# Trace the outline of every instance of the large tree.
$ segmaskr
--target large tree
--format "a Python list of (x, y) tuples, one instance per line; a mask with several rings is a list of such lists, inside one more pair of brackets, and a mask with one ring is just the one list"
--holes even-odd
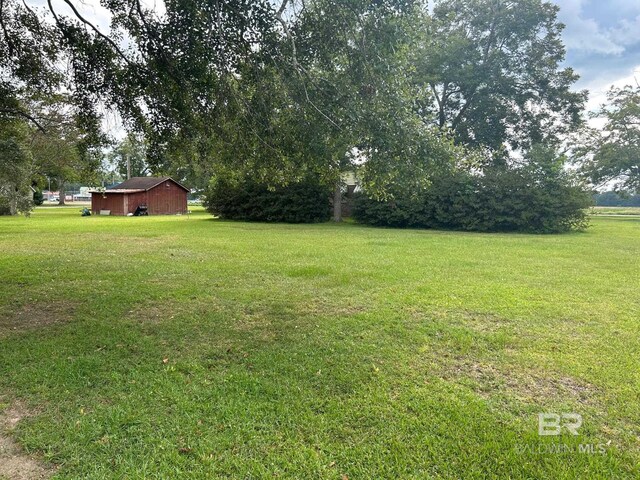
[(579, 125), (586, 92), (572, 92), (571, 88), (578, 77), (571, 68), (560, 68), (566, 51), (561, 39), (562, 24), (557, 21), (558, 6), (544, 0), (438, 0), (429, 21), (424, 23), (422, 58), (417, 64), (416, 81), (428, 95), (417, 102), (417, 108), (424, 120), (453, 131), (458, 142), (488, 148), (495, 153), (506, 148), (527, 150), (533, 144), (557, 142), (559, 138)]
[(19, 118), (9, 119), (0, 119), (0, 214), (7, 214), (14, 215), (20, 212), (28, 214), (32, 207), (31, 196), (32, 198), (31, 184), (33, 164), (29, 144), (29, 128), (25, 121)]
[(115, 146), (108, 156), (109, 161), (113, 165), (120, 176), (126, 178), (144, 176), (148, 175), (150, 172), (146, 159), (147, 144), (145, 139), (140, 133), (130, 132)]
[(94, 124), (92, 128), (86, 128), (87, 123), (79, 118), (78, 108), (72, 103), (67, 95), (54, 95), (39, 98), (31, 102), (31, 109), (39, 119), (42, 129), (31, 129), (31, 140), (29, 146), (34, 159), (34, 175), (44, 176), (50, 178), (59, 191), (59, 204), (64, 205), (66, 186), (72, 182), (85, 181), (89, 182), (95, 179), (95, 175), (100, 165), (100, 157), (99, 152), (105, 141), (104, 137), (97, 132), (97, 128)]
[[(384, 2), (312, 0), (304, 3), (284, 0), (271, 14), (277, 23), (261, 48), (244, 57), (233, 74), (226, 78), (227, 98), (224, 106), (202, 118), (210, 130), (181, 130), (170, 158), (184, 165), (185, 151), (193, 159), (201, 158), (202, 152), (210, 157), (198, 169), (220, 175), (250, 175), (255, 179), (273, 185), (295, 182), (309, 174), (319, 176), (324, 183), (336, 186), (334, 206), (339, 207), (341, 175), (364, 161), (365, 179), (380, 191), (393, 180), (397, 170), (421, 154), (436, 133), (419, 121), (411, 106), (415, 95), (410, 81), (411, 55), (418, 10), (417, 2), (392, 0)], [(335, 218), (339, 220), (340, 212), (336, 207)]]
[(608, 92), (607, 103), (592, 116), (606, 120), (603, 130), (585, 129), (579, 144), (574, 153), (577, 161), (581, 162), (581, 171), (594, 186), (603, 186), (614, 182), (618, 189), (636, 192), (640, 191), (640, 87), (627, 86), (623, 88), (613, 88)]

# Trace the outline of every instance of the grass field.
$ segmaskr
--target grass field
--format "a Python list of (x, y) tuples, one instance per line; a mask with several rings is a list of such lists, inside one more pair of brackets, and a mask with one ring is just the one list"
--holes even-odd
[(640, 215), (640, 207), (592, 207), (591, 212), (594, 215)]
[[(0, 414), (19, 407), (26, 413), (10, 434), (30, 457), (55, 466), (54, 479), (276, 478), (376, 479), (381, 478), (639, 478), (640, 468), (640, 218), (594, 218), (587, 233), (547, 236), (374, 229), (349, 224), (300, 226), (237, 223), (214, 220), (200, 210), (189, 217), (80, 217), (77, 207), (37, 209), (31, 218), (0, 218)], [(538, 413), (578, 413), (584, 419), (578, 435), (538, 436)]]

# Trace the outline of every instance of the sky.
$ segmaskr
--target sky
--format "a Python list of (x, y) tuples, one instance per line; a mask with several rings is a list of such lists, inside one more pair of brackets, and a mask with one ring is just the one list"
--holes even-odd
[(582, 77), (576, 85), (577, 89), (589, 89), (590, 98), (587, 106), (589, 110), (596, 108), (606, 100), (606, 91), (612, 86), (636, 85), (635, 77), (640, 83), (640, 0), (552, 0), (560, 7), (559, 19), (566, 26), (562, 36), (567, 50), (565, 65), (573, 68)]

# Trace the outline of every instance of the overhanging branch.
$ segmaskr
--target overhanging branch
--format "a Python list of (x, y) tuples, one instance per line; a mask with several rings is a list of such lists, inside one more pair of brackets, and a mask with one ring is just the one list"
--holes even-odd
[(37, 119), (28, 113), (22, 110), (14, 109), (0, 108), (0, 113), (16, 116), (22, 117), (32, 122), (42, 133), (46, 133), (46, 131), (42, 125), (41, 125)]
[(295, 71), (301, 79), (306, 101), (321, 115), (334, 126), (340, 130), (343, 130), (339, 125), (319, 108), (315, 104), (310, 98), (308, 92), (303, 75), (303, 73), (309, 76), (305, 69), (300, 65), (297, 59), (297, 50), (295, 40), (286, 22), (282, 16), (290, 0), (283, 0), (279, 8), (276, 12), (275, 18), (281, 25), (286, 36), (289, 40), (292, 48), (292, 59), (293, 67)]
[[(63, 0), (71, 9), (76, 17), (84, 24), (93, 30), (96, 34), (98, 36), (107, 42), (114, 50), (118, 55), (121, 58), (128, 64), (132, 64), (131, 60), (125, 55), (117, 44), (110, 38), (106, 35), (101, 32), (95, 25), (84, 18), (70, 0)], [(51, 0), (48, 0), (49, 9), (53, 15), (57, 23), (60, 24), (59, 18), (55, 12), (52, 5)]]

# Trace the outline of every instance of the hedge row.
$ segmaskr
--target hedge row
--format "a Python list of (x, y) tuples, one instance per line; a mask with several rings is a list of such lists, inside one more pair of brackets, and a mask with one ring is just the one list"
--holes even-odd
[[(352, 214), (356, 221), (368, 225), (401, 228), (427, 228), (475, 231), (512, 231), (550, 233), (584, 229), (587, 225), (586, 208), (593, 202), (590, 194), (573, 182), (569, 176), (560, 171), (544, 171), (533, 168), (497, 168), (486, 171), (481, 175), (460, 171), (433, 178), (429, 187), (418, 193), (410, 191), (394, 195), (393, 200), (383, 201), (368, 197), (365, 192), (355, 195)], [(211, 183), (204, 203), (209, 212), (224, 219), (253, 221), (299, 223), (323, 222), (330, 218), (330, 189), (311, 178), (304, 181), (272, 189), (249, 178), (238, 181), (219, 179)]]
[(243, 180), (231, 182), (220, 178), (211, 184), (205, 196), (204, 205), (210, 213), (224, 219), (251, 221), (296, 223), (311, 223), (327, 221), (330, 217), (331, 212), (330, 201), (330, 190), (326, 187), (311, 179), (281, 187), (270, 189), (265, 185), (248, 178)]
[(418, 195), (400, 197), (389, 201), (382, 201), (369, 198), (364, 194), (359, 194), (354, 201), (353, 215), (358, 222), (369, 225), (402, 228), (430, 228), (475, 231), (514, 231), (544, 233), (553, 233), (584, 229), (587, 225), (587, 215), (585, 210), (592, 202), (589, 194), (562, 175), (551, 178), (541, 179), (527, 171), (514, 169), (493, 171), (480, 176), (463, 173), (452, 174), (434, 179), (430, 187)]

